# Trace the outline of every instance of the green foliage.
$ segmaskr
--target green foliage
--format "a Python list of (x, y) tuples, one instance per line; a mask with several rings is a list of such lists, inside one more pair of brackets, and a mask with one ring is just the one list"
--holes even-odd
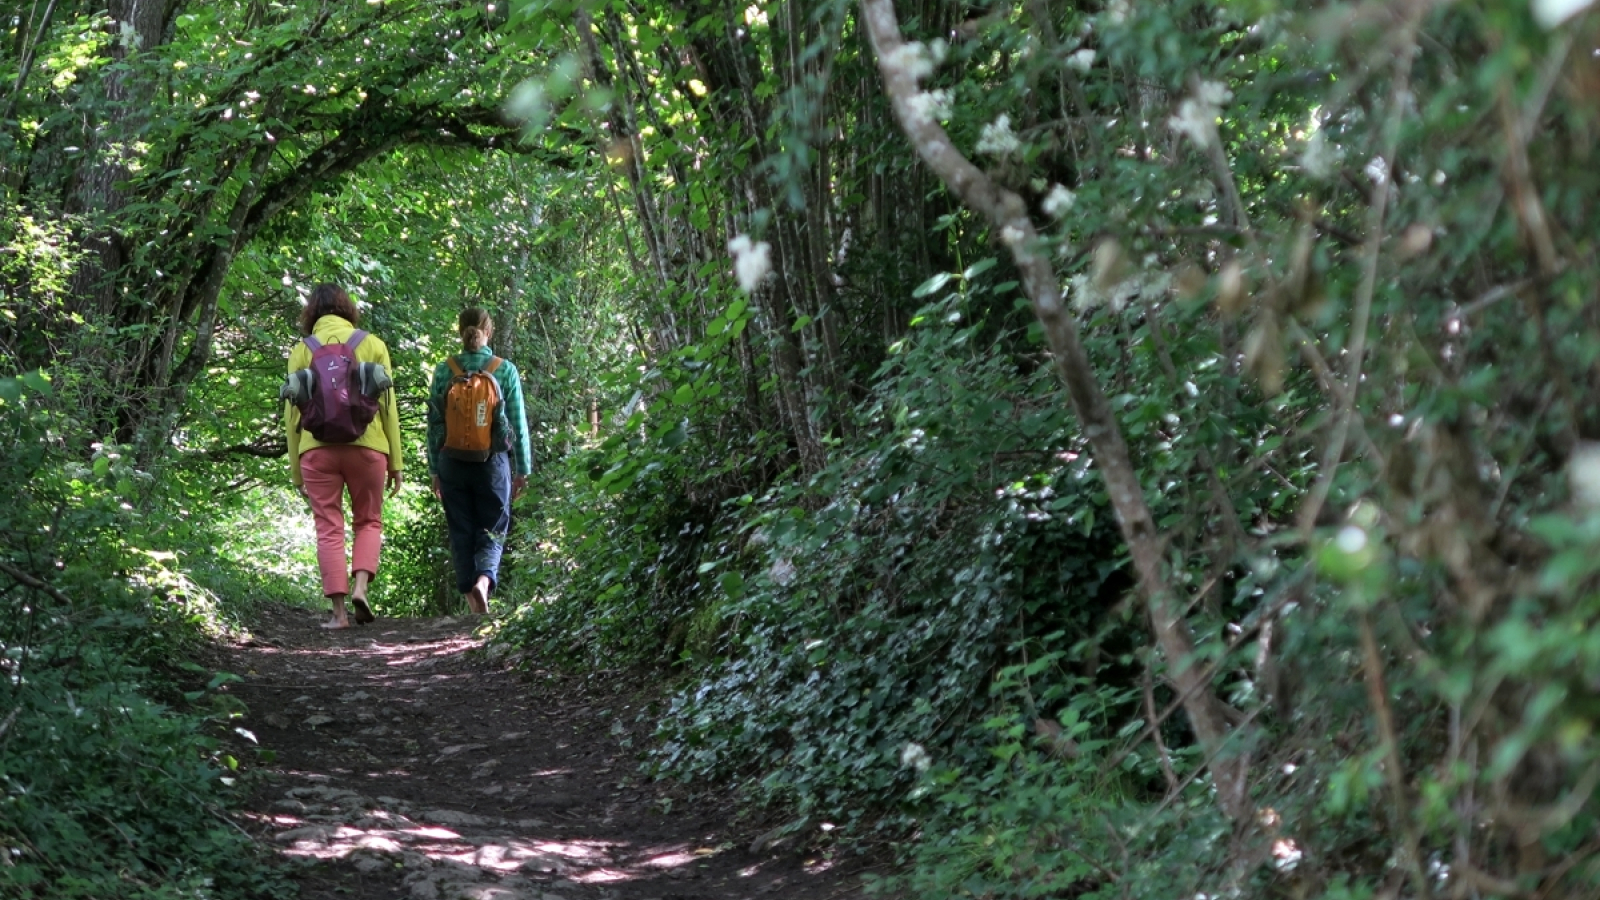
[[(751, 345), (697, 381), (675, 368), (708, 342), (725, 300), (684, 300), (682, 284), (721, 297), (698, 258), (652, 257), (673, 282), (647, 310), (659, 343), (612, 391), (629, 412), (563, 473), (571, 514), (552, 517), (548, 599), (505, 635), (576, 661), (678, 659), (685, 684), (663, 721), (656, 771), (681, 777), (738, 780), (749, 797), (839, 824), (917, 834), (900, 887), (922, 896), (1369, 895), (1476, 891), (1560, 894), (1593, 889), (1593, 709), (1583, 700), (1593, 572), (1592, 392), (1596, 383), (1594, 95), (1593, 15), (1541, 29), (1522, 7), (1354, 9), (1194, 1), (1171, 4), (1031, 4), (958, 19), (946, 8), (895, 6), (931, 68), (920, 101), (996, 186), (1019, 194), (1053, 261), (1159, 532), (1163, 585), (1184, 612), (1174, 626), (1089, 590), (1121, 554), (1094, 464), (1017, 309), (1006, 265), (977, 262), (1011, 240), (918, 181), (876, 98), (817, 103), (873, 63), (833, 35), (861, 28), (840, 4), (813, 4), (809, 19), (751, 18), (742, 57), (696, 44), (715, 83), (713, 123), (676, 87), (631, 107), (643, 118), (672, 109), (675, 146), (693, 128), (709, 146), (693, 189), (649, 131), (640, 140), (656, 165), (631, 185), (643, 231), (653, 202), (769, 240), (780, 270), (752, 296)], [(1226, 711), (1221, 758), (1243, 760), (1250, 784), (1233, 823), (1218, 812), (1208, 761), (1170, 685), (1189, 666)], [(723, 240), (671, 222), (653, 238), (685, 251)], [(600, 61), (651, 68), (654, 60), (613, 39)], [(935, 760), (924, 775), (896, 765), (912, 742)], [(730, 121), (771, 126), (729, 151)], [(1172, 659), (1151, 645), (1163, 629), (1192, 648)], [(1078, 727), (1076, 756), (1060, 752), (1056, 736)], [(738, 165), (746, 147), (763, 162), (757, 178)], [(864, 249), (833, 253), (841, 227)]]
[[(562, 469), (547, 469), (540, 503), (518, 507), (536, 523), (522, 530), (507, 552), (513, 568), (506, 587), (518, 596), (594, 598), (594, 603), (531, 603), (517, 610), (505, 633), (508, 639), (536, 645), (546, 657), (570, 663), (669, 662), (689, 637), (692, 619), (705, 609), (705, 547), (726, 544), (729, 536), (718, 534), (720, 506), (742, 467), (759, 462), (768, 451), (770, 435), (739, 435), (718, 423), (737, 408), (722, 388), (738, 364), (733, 354), (752, 317), (747, 302), (736, 300), (708, 323), (705, 340), (658, 358), (655, 366), (633, 373), (613, 371), (597, 388), (611, 396), (631, 396), (608, 439), (564, 457)], [(647, 393), (660, 399), (651, 405), (642, 402)]]
[[(1543, 26), (1525, 5), (1046, 2), (981, 8), (895, 3), (926, 72), (916, 102), (997, 189), (1016, 194), (1039, 235), (1153, 517), (1159, 565), (1138, 593), (1091, 443), (1065, 401), (1010, 258), (1016, 238), (941, 188), (901, 136), (854, 4), (610, 6), (534, 1), (490, 17), (482, 6), (376, 3), (335, 22), (308, 3), (186, 5), (160, 46), (130, 57), (88, 17), (48, 27), (34, 72), (0, 69), (19, 88), (0, 127), (2, 401), (58, 396), (11, 453), (28, 495), (4, 523), (6, 557), (104, 608), (157, 621), (138, 633), (170, 641), (221, 592), (258, 598), (314, 594), (305, 516), (282, 492), (274, 390), (301, 287), (327, 278), (350, 284), (396, 359), (414, 485), (420, 485), (420, 395), (462, 304), (493, 308), (499, 349), (529, 374), (542, 475), (519, 511), (498, 600), (515, 606), (499, 637), (550, 664), (660, 667), (679, 678), (650, 766), (662, 776), (738, 783), (745, 798), (855, 838), (898, 841), (908, 868), (882, 886), (926, 897), (1577, 895), (1595, 887), (1595, 523), (1600, 355), (1594, 13)], [(381, 605), (399, 613), (448, 610), (438, 510), (416, 486), (392, 506)], [(512, 132), (481, 115), (504, 95), (521, 123), (519, 153), (558, 164), (552, 172), (482, 150)], [(90, 646), (109, 630), (68, 616), (41, 646)], [(131, 463), (89, 436), (131, 441), (139, 426), (160, 426)], [(49, 688), (114, 702), (86, 685), (139, 682), (122, 670)], [(1196, 740), (1195, 696), (1218, 712), (1220, 747)], [(1230, 813), (1214, 771), (1234, 761), (1246, 781)], [(84, 252), (108, 234), (129, 237), (122, 261)], [(202, 731), (157, 741), (204, 760)], [(151, 104), (111, 103), (109, 72)], [(105, 771), (98, 739), (85, 738), (85, 771)], [(96, 205), (67, 186), (119, 185)], [(263, 198), (250, 199), (249, 160), (261, 159)], [(179, 719), (151, 705), (136, 728)], [(210, 322), (215, 346), (185, 358)]]
[(455, 591), (453, 570), (450, 565), (448, 537), (441, 505), (429, 495), (419, 503), (412, 500), (422, 493), (418, 490), (406, 498), (409, 502), (386, 501), (384, 515), (384, 544), (380, 578), (375, 582), (371, 597), (384, 616), (404, 616), (458, 614), (465, 610)]
[(701, 683), (679, 696), (663, 722), (659, 768), (676, 776), (749, 776), (755, 797), (854, 824), (904, 787), (894, 757), (908, 740), (943, 747), (988, 707), (984, 689), (993, 669), (1012, 654), (1053, 652), (1101, 638), (1101, 622), (1119, 597), (1112, 575), (1119, 564), (1103, 499), (1074, 452), (1049, 374), (1021, 375), (978, 343), (983, 325), (964, 325), (959, 295), (924, 309), (860, 411), (864, 420), (883, 424), (877, 439), (843, 451), (810, 481), (779, 486), (737, 507), (742, 540), (701, 566), (725, 596), (714, 612), (723, 634)]
[(226, 817), (226, 808), (240, 797), (238, 765), (220, 739), (240, 713), (236, 700), (210, 691), (233, 676), (218, 672), (202, 689), (183, 692), (179, 685), (207, 675), (198, 666), (172, 667), (189, 645), (218, 620), (214, 597), (178, 567), (175, 553), (147, 549), (158, 518), (131, 506), (148, 479), (113, 448), (100, 447), (83, 463), (62, 450), (80, 434), (59, 411), (66, 397), (40, 376), (0, 380), (0, 426), (17, 437), (0, 461), (0, 473), (17, 488), (0, 514), (5, 614), (0, 623), (0, 840), (7, 863), (0, 867), (0, 887), (7, 896), (54, 898), (136, 897), (140, 899), (280, 896), (282, 887), (260, 862), (250, 839)]

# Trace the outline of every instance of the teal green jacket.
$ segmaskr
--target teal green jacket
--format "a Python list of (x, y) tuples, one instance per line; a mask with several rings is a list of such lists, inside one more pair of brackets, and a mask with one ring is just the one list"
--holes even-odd
[[(520, 375), (515, 365), (505, 359), (492, 375), (500, 388), (506, 425), (511, 437), (511, 460), (515, 475), (531, 475), (533, 470), (533, 458)], [(437, 473), (439, 456), (445, 440), (445, 400), (453, 375), (447, 361), (441, 361), (436, 367), (430, 387), (427, 423), (427, 453), (430, 473)], [(467, 372), (483, 370), (494, 354), (488, 346), (476, 351), (464, 351), (453, 355)]]

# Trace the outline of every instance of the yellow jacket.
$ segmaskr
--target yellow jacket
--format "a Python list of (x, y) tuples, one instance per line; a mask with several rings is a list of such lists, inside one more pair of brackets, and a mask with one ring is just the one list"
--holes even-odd
[[(394, 390), (390, 388), (379, 402), (379, 412), (366, 431), (353, 445), (374, 449), (388, 456), (387, 470), (392, 473), (403, 470), (398, 414)], [(285, 418), (292, 482), (298, 488), (303, 482), (300, 459), (302, 453), (323, 445), (312, 434), (299, 430), (300, 412), (294, 405), (285, 401)], [(313, 334), (323, 345), (346, 342), (356, 329), (341, 316), (324, 315), (314, 323)], [(356, 349), (357, 361), (380, 363), (392, 378), (394, 373), (386, 344), (375, 335), (369, 334)], [(302, 341), (296, 343), (289, 353), (287, 371), (291, 373), (309, 367), (312, 356), (310, 348)]]

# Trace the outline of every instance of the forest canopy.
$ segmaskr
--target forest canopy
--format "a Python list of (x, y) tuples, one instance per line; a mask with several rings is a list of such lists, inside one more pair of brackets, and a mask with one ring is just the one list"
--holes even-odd
[[(1600, 590), (1600, 280), (1594, 243), (1600, 232), (1600, 18), (1585, 1), (1437, 2), (777, 0), (757, 3), (407, 0), (13, 0), (0, 6), (0, 415), (13, 502), (0, 507), (0, 878), (41, 896), (246, 896), (253, 875), (217, 873), (240, 839), (211, 813), (235, 801), (214, 732), (232, 713), (213, 697), (175, 702), (174, 660), (256, 603), (317, 601), (306, 516), (288, 489), (276, 392), (302, 300), (316, 282), (345, 284), (392, 351), (410, 466), (420, 467), (426, 381), (467, 304), (493, 311), (497, 348), (526, 370), (539, 471), (517, 511), (493, 638), (510, 658), (601, 674), (640, 668), (666, 676), (646, 771), (734, 795), (801, 838), (893, 855), (896, 873), (873, 886), (914, 896), (1580, 896), (1600, 891), (1597, 720)], [(373, 597), (390, 615), (455, 612), (438, 506), (418, 479), (387, 512), (388, 559)], [(169, 837), (135, 848), (120, 829)]]

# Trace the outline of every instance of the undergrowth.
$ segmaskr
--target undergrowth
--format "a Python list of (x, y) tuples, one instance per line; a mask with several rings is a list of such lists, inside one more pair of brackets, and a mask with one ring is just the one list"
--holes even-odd
[[(1019, 803), (1046, 814), (1050, 797), (1076, 791), (1077, 770), (1044, 763), (1065, 752), (1092, 752), (1139, 709), (1146, 648), (1124, 597), (1128, 578), (1104, 490), (1075, 437), (1051, 374), (1014, 353), (1028, 338), (970, 314), (989, 286), (975, 281), (923, 310), (911, 335), (892, 352), (854, 413), (864, 438), (835, 448), (830, 464), (809, 478), (782, 478), (760, 492), (717, 497), (714, 480), (691, 468), (693, 443), (715, 438), (690, 424), (687, 440), (673, 447), (648, 437), (617, 438), (574, 457), (556, 494), (570, 499), (552, 514), (537, 574), (548, 601), (521, 607), (498, 635), (538, 660), (594, 669), (641, 664), (676, 668), (684, 684), (661, 711), (648, 770), (661, 778), (740, 785), (746, 802), (811, 840), (826, 833), (864, 843), (904, 840), (923, 822), (926, 859), (948, 856), (963, 872), (1002, 864), (994, 828), (1029, 846), (1037, 815), (1011, 816)], [(1141, 752), (1097, 789), (1107, 807), (1159, 794), (1160, 774)], [(624, 490), (610, 490), (609, 476), (632, 460), (640, 469)]]
[(152, 498), (152, 480), (111, 447), (77, 443), (78, 430), (51, 400), (56, 390), (41, 373), (25, 377), (0, 381), (0, 428), (17, 437), (0, 461), (6, 482), (16, 486), (11, 502), (0, 508), (0, 671), (0, 895), (38, 900), (164, 900), (285, 896), (283, 885), (227, 811), (241, 797), (240, 760), (230, 756), (222, 739), (241, 712), (236, 701), (214, 689), (231, 678), (184, 661), (196, 642), (227, 624), (218, 597), (199, 580), (227, 590), (246, 589), (252, 577), (213, 562), (189, 572), (183, 560), (207, 558), (195, 532), (182, 553), (159, 541), (189, 528)]

